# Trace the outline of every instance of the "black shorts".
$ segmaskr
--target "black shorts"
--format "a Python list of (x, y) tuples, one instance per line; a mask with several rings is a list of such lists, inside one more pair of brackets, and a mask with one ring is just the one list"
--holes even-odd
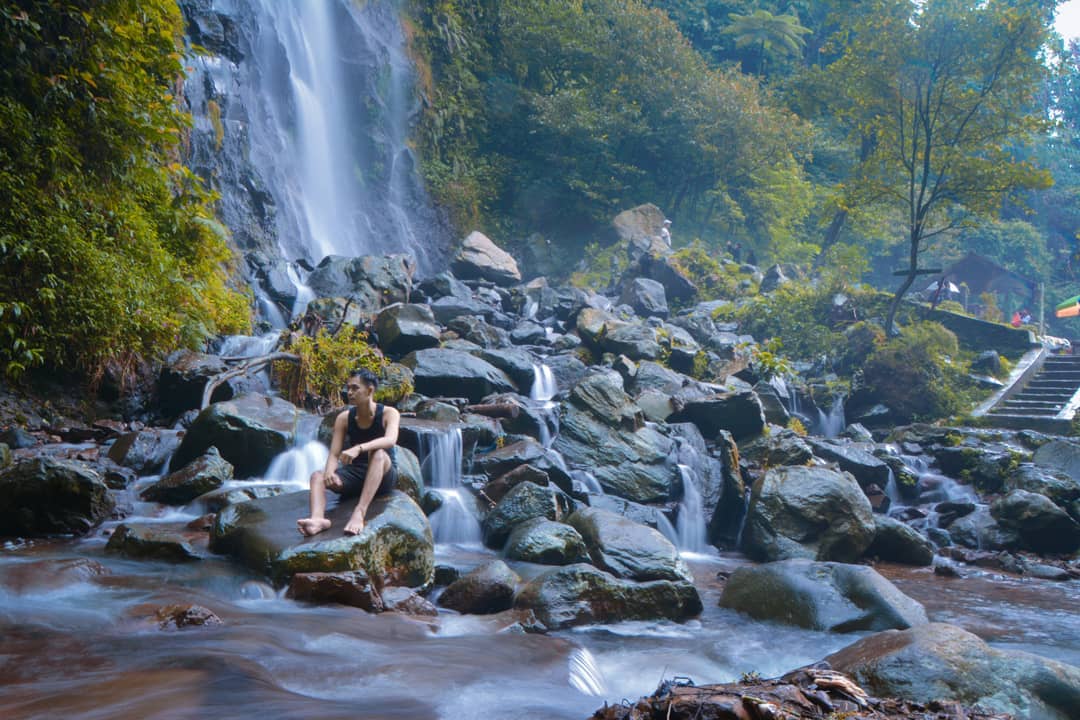
[[(361, 495), (368, 467), (367, 458), (358, 458), (355, 462), (337, 467), (336, 473), (342, 483), (342, 488), (339, 494), (343, 497), (352, 497)], [(392, 462), (390, 469), (386, 472), (376, 492), (376, 496), (387, 494), (395, 488), (397, 479), (396, 467)]]

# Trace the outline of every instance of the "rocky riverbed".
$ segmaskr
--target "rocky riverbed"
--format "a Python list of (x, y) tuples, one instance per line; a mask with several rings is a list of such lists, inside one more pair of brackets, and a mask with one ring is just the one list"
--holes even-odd
[[(392, 362), (387, 381), (404, 389), (398, 490), (374, 506), (366, 529), (356, 537), (342, 536), (339, 507), (331, 531), (306, 540), (296, 533), (308, 473), (325, 461), (325, 420), (278, 397), (258, 374), (227, 381), (200, 410), (205, 385), (229, 366), (226, 354), (173, 355), (126, 415), (102, 417), (22, 403), (0, 441), (0, 535), (10, 538), (0, 561), (0, 617), (7, 642), (1, 673), (9, 689), (0, 709), (14, 717), (47, 717), (46, 698), (62, 696), (64, 714), (170, 716), (153, 708), (164, 697), (187, 713), (356, 715), (358, 703), (376, 716), (583, 717), (604, 701), (641, 697), (672, 674), (690, 675), (699, 684), (778, 675), (823, 659), (876, 697), (898, 697), (895, 713), (955, 702), (1030, 718), (1066, 718), (1080, 703), (1080, 632), (1074, 611), (1080, 598), (1080, 443), (1030, 432), (930, 426), (875, 427), (835, 422), (806, 437), (787, 425), (814, 400), (803, 389), (764, 381), (747, 367), (744, 335), (713, 320), (710, 303), (692, 304), (693, 286), (656, 243), (661, 217), (645, 207), (617, 224), (632, 265), (614, 297), (534, 280), (524, 284), (513, 260), (477, 232), (468, 238), (449, 271), (415, 284), (397, 259), (326, 258), (317, 270), (321, 297), (310, 306), (327, 327), (354, 312)], [(996, 629), (972, 599), (991, 596), (1006, 618)]]

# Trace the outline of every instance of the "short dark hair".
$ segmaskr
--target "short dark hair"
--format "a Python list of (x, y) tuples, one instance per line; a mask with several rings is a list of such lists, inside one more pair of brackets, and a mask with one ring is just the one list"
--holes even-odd
[(379, 382), (378, 376), (370, 370), (366, 368), (357, 368), (350, 372), (349, 378), (357, 377), (360, 378), (363, 382), (374, 390), (378, 388)]

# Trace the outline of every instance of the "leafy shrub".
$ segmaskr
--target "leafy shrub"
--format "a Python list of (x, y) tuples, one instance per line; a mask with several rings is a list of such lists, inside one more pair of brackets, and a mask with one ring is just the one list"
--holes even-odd
[(844, 333), (846, 342), (839, 359), (839, 369), (850, 372), (862, 367), (865, 363), (868, 357), (885, 343), (885, 332), (879, 325), (865, 321), (860, 321), (849, 327)]
[(0, 371), (14, 379), (36, 364), (81, 371), (93, 382), (112, 366), (121, 376), (141, 358), (160, 356), (180, 346), (196, 346), (214, 333), (243, 331), (249, 324), (249, 299), (227, 287), (228, 265), (232, 259), (223, 228), (213, 221), (212, 197), (178, 160), (189, 119), (177, 106), (175, 95), (182, 72), (180, 11), (172, 0), (117, 0), (113, 2), (28, 0), (0, 5), (0, 155), (0, 312)]
[(959, 351), (956, 336), (938, 323), (924, 322), (903, 328), (899, 337), (891, 339), (870, 355), (864, 368), (863, 381), (878, 400), (886, 405), (905, 420), (940, 418), (953, 414), (962, 409), (968, 399), (964, 393), (967, 388), (966, 367), (956, 360)]
[(733, 298), (742, 294), (740, 286), (742, 282), (751, 278), (749, 274), (740, 272), (736, 264), (721, 264), (700, 240), (695, 240), (692, 244), (675, 252), (671, 259), (672, 263), (686, 275), (697, 287), (702, 300)]
[(299, 362), (284, 360), (275, 361), (272, 375), (286, 397), (295, 404), (319, 411), (344, 405), (341, 392), (351, 371), (363, 367), (379, 374), (387, 362), (379, 350), (367, 343), (367, 334), (347, 324), (336, 335), (332, 335), (323, 328), (315, 336), (295, 335), (290, 337), (283, 349), (298, 355)]

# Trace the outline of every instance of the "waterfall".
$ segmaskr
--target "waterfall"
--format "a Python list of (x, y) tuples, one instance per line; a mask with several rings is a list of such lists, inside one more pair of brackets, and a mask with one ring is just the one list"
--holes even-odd
[[(409, 138), (410, 128), (421, 110), (397, 1), (307, 0), (232, 0), (210, 3), (180, 0), (192, 42), (210, 48), (211, 54), (190, 52), (184, 60), (191, 70), (183, 89), (194, 119), (189, 165), (220, 195), (219, 215), (248, 261), (248, 272), (264, 281), (271, 272), (285, 272), (282, 262), (304, 260), (314, 266), (326, 255), (356, 256), (406, 252), (415, 257), (419, 272), (428, 274), (444, 264), (450, 231), (424, 190)], [(277, 327), (286, 321), (270, 305), (289, 305), (267, 285), (257, 290), (263, 315)], [(298, 309), (306, 302), (301, 295), (294, 306)]]
[(569, 670), (569, 682), (574, 688), (587, 695), (599, 697), (606, 695), (608, 691), (601, 672), (594, 656), (586, 648), (576, 648), (571, 653), (568, 660)]
[(692, 468), (680, 463), (678, 467), (682, 478), (683, 496), (679, 504), (676, 522), (677, 540), (677, 547), (681, 550), (698, 553), (706, 552), (708, 548), (704, 510), (702, 497), (695, 481), (695, 474)]
[(462, 435), (459, 427), (443, 432), (425, 432), (419, 435), (420, 460), (425, 484), (440, 496), (443, 505), (429, 517), (436, 543), (480, 544), (483, 537), (479, 522), (467, 504), (473, 503), (473, 497), (464, 487), (462, 477)]
[(289, 450), (276, 456), (264, 475), (264, 480), (270, 484), (293, 485), (303, 489), (309, 488), (309, 480), (312, 473), (325, 467), (329, 451), (325, 445), (316, 439), (317, 433), (322, 418), (304, 415), (297, 429), (295, 446)]
[(818, 408), (818, 420), (815, 426), (816, 433), (822, 435), (827, 438), (834, 438), (839, 436), (846, 426), (846, 422), (843, 403), (844, 398), (838, 395), (834, 399), (831, 408), (827, 414)]
[(534, 363), (534, 381), (530, 391), (530, 398), (535, 401), (547, 403), (558, 393), (557, 384), (552, 371), (550, 367), (545, 364), (538, 365)]

